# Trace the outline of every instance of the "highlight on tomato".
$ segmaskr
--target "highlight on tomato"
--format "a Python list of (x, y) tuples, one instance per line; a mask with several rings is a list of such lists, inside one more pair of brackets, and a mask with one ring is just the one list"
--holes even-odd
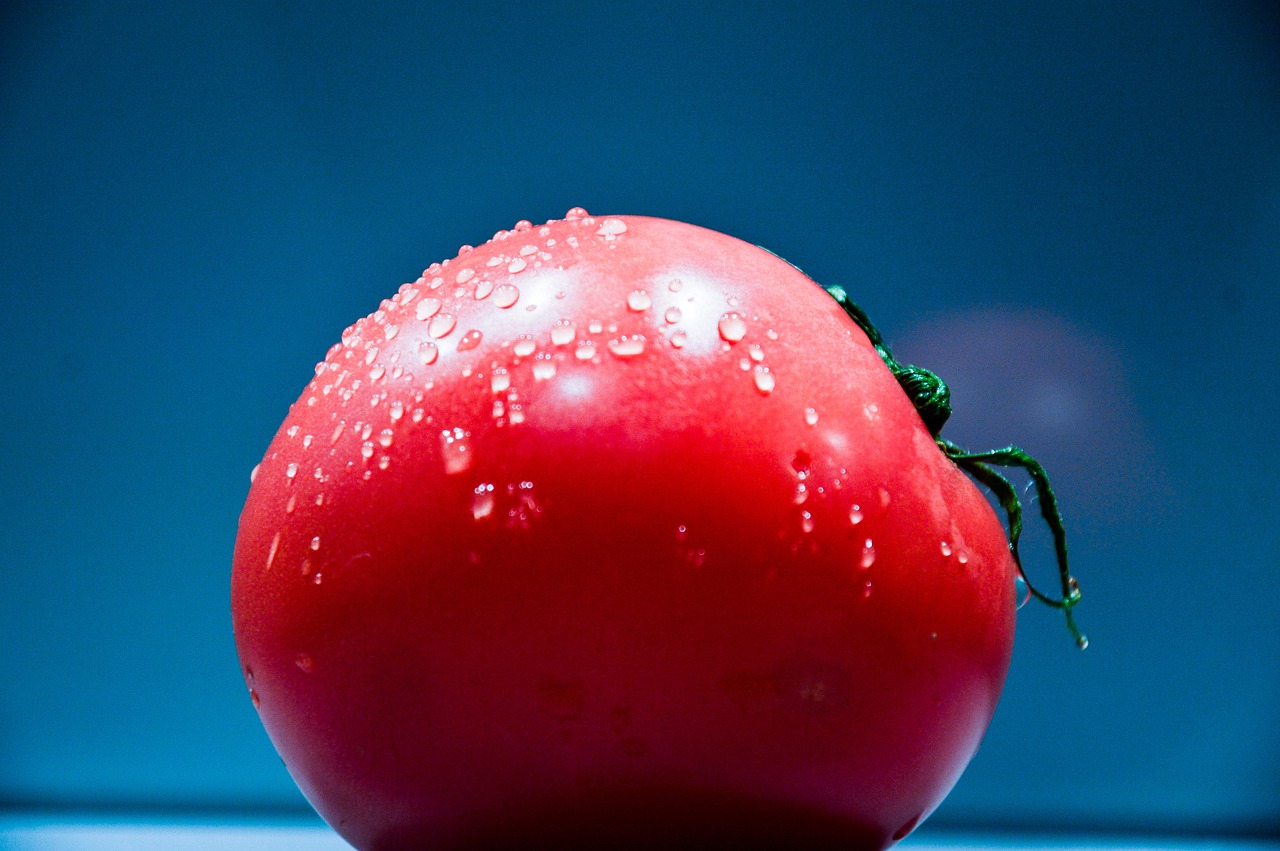
[[(845, 289), (820, 286), (773, 253), (718, 232), (656, 217), (590, 215), (580, 208), (540, 226), (524, 221), (429, 268), (340, 335), (289, 412), (254, 473), (236, 539), (231, 591), (235, 639), (249, 693), (268, 734), (306, 798), (337, 832), (359, 849), (836, 844), (878, 850), (904, 837), (939, 805), (974, 754), (996, 707), (1013, 649), (1021, 504), (1002, 467), (1020, 467), (1033, 478), (1058, 551), (1062, 595), (1030, 591), (1070, 618), (1080, 591), (1068, 572), (1060, 512), (1042, 467), (1018, 448), (969, 453), (939, 435), (950, 409), (945, 385), (930, 372), (898, 363)], [(994, 493), (1003, 521), (978, 485)]]

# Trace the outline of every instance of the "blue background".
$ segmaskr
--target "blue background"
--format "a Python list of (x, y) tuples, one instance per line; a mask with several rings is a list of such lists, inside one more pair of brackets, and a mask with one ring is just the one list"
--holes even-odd
[[(249, 475), (285, 412), (341, 329), (427, 265), (522, 219), (547, 220), (580, 203), (595, 213), (642, 213), (692, 221), (768, 246), (823, 282), (843, 284), (881, 326), (899, 358), (934, 368), (951, 383), (957, 409), (947, 436), (972, 447), (1022, 443), (1055, 474), (1086, 599), (1078, 613), (1094, 644), (1079, 654), (1054, 612), (1025, 607), (1006, 694), (982, 750), (934, 820), (934, 825), (1280, 833), (1280, 551), (1275, 372), (1280, 360), (1280, 15), (1265, 3), (743, 4), (637, 3), (500, 4), (434, 8), (392, 3), (360, 10), (292, 3), (7, 5), (0, 19), (0, 301), (5, 366), (0, 397), (0, 807), (302, 813), (305, 807), (255, 719), (235, 661), (227, 599), (232, 542)], [(1047, 574), (1043, 534), (1029, 567)]]

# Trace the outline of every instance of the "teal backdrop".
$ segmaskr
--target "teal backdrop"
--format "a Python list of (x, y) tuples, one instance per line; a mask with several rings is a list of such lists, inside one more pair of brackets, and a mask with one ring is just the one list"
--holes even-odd
[[(0, 809), (301, 814), (307, 810), (256, 720), (235, 660), (227, 598), (232, 545), (250, 474), (285, 412), (341, 330), (426, 266), (521, 219), (548, 220), (571, 208), (683, 218), (769, 247), (825, 283), (844, 285), (874, 318), (901, 359), (933, 368), (952, 384), (956, 409), (947, 436), (973, 448), (1020, 442), (1054, 473), (1086, 599), (1077, 612), (1093, 646), (1078, 653), (1054, 612), (1023, 608), (1008, 689), (983, 747), (933, 825), (1280, 833), (1280, 558), (1276, 370), (1280, 363), (1280, 14), (1267, 3), (635, 3), (8, 3), (0, 14), (0, 430)], [(1033, 570), (1050, 570), (1043, 535), (1028, 544)]]

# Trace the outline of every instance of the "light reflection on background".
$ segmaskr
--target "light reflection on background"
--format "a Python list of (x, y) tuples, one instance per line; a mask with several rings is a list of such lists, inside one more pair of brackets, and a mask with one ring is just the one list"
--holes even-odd
[(1017, 443), (1045, 464), (1062, 494), (1083, 495), (1071, 501), (1071, 513), (1102, 517), (1125, 513), (1136, 487), (1152, 493), (1158, 500), (1167, 487), (1146, 424), (1135, 404), (1129, 374), (1115, 343), (1042, 310), (999, 308), (972, 308), (935, 317), (910, 328), (894, 340), (894, 356), (938, 372), (951, 389), (953, 413), (943, 435), (974, 451)]

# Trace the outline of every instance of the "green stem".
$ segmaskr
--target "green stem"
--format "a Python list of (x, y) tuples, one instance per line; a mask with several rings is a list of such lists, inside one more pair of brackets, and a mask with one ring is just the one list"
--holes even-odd
[[(950, 393), (944, 381), (931, 371), (898, 362), (889, 351), (880, 333), (861, 308), (850, 299), (842, 287), (834, 286), (824, 288), (863, 331), (916, 408), (926, 426), (945, 455), (995, 495), (1007, 515), (1009, 548), (1017, 570), (1032, 595), (1041, 602), (1064, 611), (1067, 626), (1080, 649), (1087, 647), (1089, 639), (1077, 628), (1072, 610), (1081, 598), (1079, 584), (1069, 571), (1065, 528), (1055, 495), (1043, 466), (1022, 449), (1014, 446), (983, 452), (970, 452), (941, 437), (939, 433), (951, 414)], [(1017, 547), (1022, 530), (1022, 505), (1014, 485), (992, 466), (1021, 468), (1030, 476), (1036, 488), (1042, 516), (1053, 536), (1062, 594), (1061, 598), (1048, 595), (1032, 584), (1023, 567)]]

